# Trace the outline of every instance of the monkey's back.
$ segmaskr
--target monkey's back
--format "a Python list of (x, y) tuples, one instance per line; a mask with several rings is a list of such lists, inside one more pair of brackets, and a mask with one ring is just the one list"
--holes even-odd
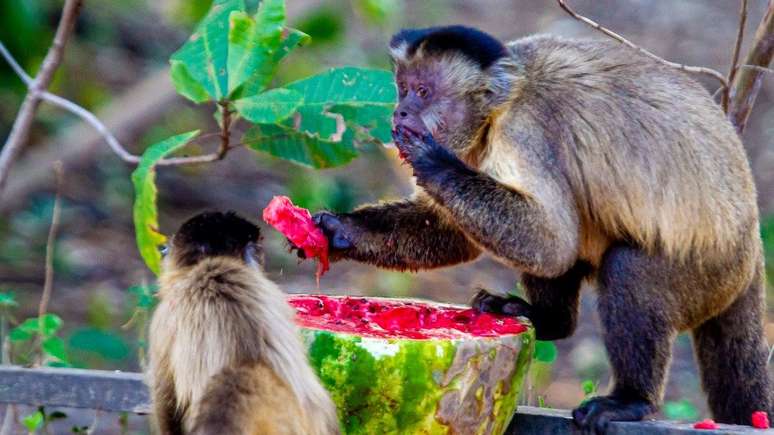
[(732, 255), (742, 239), (747, 240), (757, 233), (758, 214), (753, 179), (743, 146), (733, 127), (705, 89), (698, 83), (680, 71), (663, 65), (620, 44), (611, 41), (573, 40), (544, 36), (534, 36), (509, 43), (518, 84), (514, 95), (516, 109), (510, 115), (514, 123), (528, 118), (552, 149), (544, 160), (546, 171), (558, 165), (567, 176), (567, 186), (575, 200), (581, 225), (591, 225), (606, 238), (630, 240), (644, 247), (678, 256), (686, 256), (697, 252)]

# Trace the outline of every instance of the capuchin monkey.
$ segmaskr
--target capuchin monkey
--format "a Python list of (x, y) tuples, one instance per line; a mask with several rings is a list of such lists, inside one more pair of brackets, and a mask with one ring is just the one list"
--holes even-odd
[(682, 330), (692, 332), (703, 383), (714, 418), (723, 423), (750, 424), (753, 410), (773, 411), (764, 334), (764, 273), (755, 186), (741, 140), (706, 90), (690, 77), (615, 42), (534, 36), (503, 44), (484, 32), (460, 26), (399, 31), (389, 42), (400, 99), (393, 117), (395, 143), (412, 169), (418, 186), (412, 198), (364, 206), (345, 214), (317, 213), (313, 219), (330, 240), (332, 260), (348, 259), (397, 270), (431, 269), (472, 261), (484, 252), (520, 272), (528, 301), (480, 292), (472, 301), (479, 311), (529, 316), (541, 341), (570, 337), (576, 326), (581, 282), (594, 284), (614, 383), (609, 394), (588, 400), (572, 412), (575, 422), (584, 430), (602, 433), (610, 421), (638, 420), (656, 411), (661, 402), (674, 339)]
[(209, 212), (200, 214), (185, 222), (171, 240), (169, 251), (163, 262), (158, 295), (160, 302), (153, 315), (149, 333), (150, 343), (148, 375), (157, 430), (163, 434), (200, 434), (326, 435), (339, 433), (336, 410), (332, 401), (307, 362), (307, 355), (293, 320), (294, 312), (286, 302), (284, 293), (261, 272), (260, 228), (232, 213)]

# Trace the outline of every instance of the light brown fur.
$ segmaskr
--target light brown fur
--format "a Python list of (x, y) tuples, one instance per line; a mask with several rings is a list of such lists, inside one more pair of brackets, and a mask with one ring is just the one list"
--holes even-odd
[[(174, 255), (165, 258), (164, 270), (160, 278), (159, 304), (151, 321), (149, 378), (158, 421), (163, 433), (199, 433), (328, 434), (339, 433), (335, 407), (308, 364), (306, 354), (293, 321), (293, 313), (279, 288), (256, 267), (246, 266), (241, 259), (225, 257), (206, 258), (192, 267), (180, 267), (174, 264)], [(169, 420), (178, 420), (181, 428), (175, 429)], [(210, 432), (211, 427), (218, 427), (218, 432)]]

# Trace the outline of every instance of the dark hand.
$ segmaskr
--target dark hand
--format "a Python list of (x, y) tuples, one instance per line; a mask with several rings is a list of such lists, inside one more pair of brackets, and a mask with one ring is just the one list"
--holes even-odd
[(472, 300), (471, 306), (478, 311), (494, 314), (498, 314), (516, 317), (519, 316), (530, 318), (532, 317), (532, 308), (530, 304), (518, 296), (503, 297), (491, 294), (487, 290), (481, 289)]
[(453, 153), (441, 145), (437, 143), (430, 132), (418, 133), (399, 125), (392, 132), (395, 143), (405, 161), (412, 166), (417, 181), (421, 184), (429, 181), (455, 165), (465, 165)]
[[(322, 230), (328, 241), (329, 245), (329, 253), (330, 259), (334, 261), (344, 256), (346, 252), (354, 247), (352, 241), (354, 238), (354, 230), (349, 226), (338, 216), (325, 210), (314, 214), (312, 218), (315, 225)], [(306, 258), (303, 250), (298, 248), (297, 255), (300, 258)]]

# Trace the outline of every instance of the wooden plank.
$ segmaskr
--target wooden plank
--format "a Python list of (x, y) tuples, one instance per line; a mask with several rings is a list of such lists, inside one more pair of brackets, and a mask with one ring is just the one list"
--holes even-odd
[(41, 405), (57, 407), (85, 408), (109, 411), (124, 411), (143, 414), (149, 411), (150, 398), (147, 388), (143, 382), (142, 374), (114, 371), (107, 371), (55, 368), (47, 368), (29, 369), (6, 365), (0, 367), (0, 402), (32, 405), (36, 406)]
[[(106, 411), (146, 414), (150, 411), (150, 399), (142, 374), (114, 371), (48, 368), (31, 369), (0, 365), (0, 403), (12, 403), (38, 406), (98, 409)], [(520, 406), (507, 432), (512, 435), (579, 434), (572, 421), (569, 411)], [(743, 426), (720, 425), (719, 430), (694, 430), (690, 424), (682, 424), (664, 421), (646, 421), (642, 422), (613, 422), (607, 432), (612, 435), (667, 435), (774, 434), (774, 430), (765, 431)]]
[[(743, 434), (747, 435), (758, 434), (773, 434), (774, 430), (762, 430), (753, 428), (749, 426), (742, 426), (719, 424), (718, 430), (694, 430), (691, 423), (679, 423), (664, 421), (649, 420), (640, 422), (613, 422), (608, 426), (607, 434), (612, 435), (702, 435)], [(581, 434), (572, 421), (570, 411), (534, 407), (520, 406), (517, 411), (507, 431), (507, 435), (575, 434)]]

